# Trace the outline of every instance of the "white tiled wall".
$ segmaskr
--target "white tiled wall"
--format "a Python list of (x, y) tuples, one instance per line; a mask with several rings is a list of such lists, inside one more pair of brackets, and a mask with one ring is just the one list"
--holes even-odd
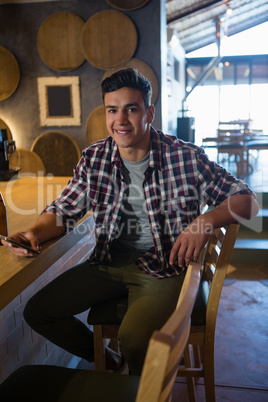
[[(76, 264), (83, 261), (88, 258), (92, 250), (92, 243), (86, 235), (84, 238), (71, 249), (19, 295), (0, 312), (0, 383), (16, 369), (25, 364), (50, 364), (64, 366), (66, 367), (73, 355), (56, 346), (32, 330), (26, 323), (23, 318), (23, 310), (29, 298), (54, 278), (67, 269)], [(86, 323), (87, 311), (77, 317)]]

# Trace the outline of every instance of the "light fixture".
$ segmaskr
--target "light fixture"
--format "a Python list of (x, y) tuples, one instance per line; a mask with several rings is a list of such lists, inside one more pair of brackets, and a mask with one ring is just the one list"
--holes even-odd
[(228, 2), (226, 4), (227, 8), (226, 13), (229, 17), (230, 16), (233, 14), (233, 11)]
[(167, 31), (167, 40), (169, 44), (173, 49), (179, 46), (179, 41), (176, 30), (168, 28)]
[(177, 35), (175, 34), (173, 34), (170, 42), (169, 42), (171, 47), (174, 48), (175, 48), (179, 45), (179, 41)]

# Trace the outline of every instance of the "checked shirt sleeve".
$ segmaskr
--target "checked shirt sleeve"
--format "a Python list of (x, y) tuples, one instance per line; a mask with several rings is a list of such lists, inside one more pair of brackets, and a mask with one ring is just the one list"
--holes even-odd
[(57, 214), (65, 225), (65, 226), (72, 221), (72, 227), (78, 221), (85, 215), (87, 211), (91, 209), (91, 205), (87, 196), (88, 186), (87, 176), (89, 173), (86, 168), (85, 157), (84, 154), (75, 169), (73, 178), (69, 181), (66, 187), (57, 199), (47, 206), (42, 213), (47, 212)]

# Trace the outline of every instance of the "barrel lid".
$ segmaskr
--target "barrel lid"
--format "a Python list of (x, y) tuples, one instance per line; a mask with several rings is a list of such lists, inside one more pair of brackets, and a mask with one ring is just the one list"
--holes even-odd
[(86, 132), (87, 144), (89, 145), (94, 142), (101, 139), (104, 139), (109, 135), (106, 127), (105, 110), (103, 105), (100, 105), (95, 108), (89, 115), (86, 124)]
[(137, 31), (135, 26), (131, 19), (128, 16), (121, 12), (113, 10), (105, 10), (95, 14), (88, 19), (83, 28), (81, 36), (81, 46), (85, 57), (89, 63), (98, 68), (106, 70), (125, 63), (133, 56), (137, 46)]
[(80, 37), (82, 29), (85, 23), (83, 19), (77, 15), (71, 12), (58, 12), (48, 17), (42, 24), (39, 30), (37, 40), (37, 46), (39, 54), (44, 63), (53, 70), (62, 71), (71, 71), (79, 67), (86, 60), (80, 47)]
[(107, 2), (107, 3), (120, 10), (126, 11), (130, 11), (138, 9), (142, 7), (150, 1), (151, 0), (128, 0), (127, 2), (124, 0), (106, 0)]
[(1, 46), (0, 47), (0, 101), (4, 100), (10, 97), (14, 93), (18, 86), (20, 78), (20, 71), (18, 63), (14, 55), (7, 49)]

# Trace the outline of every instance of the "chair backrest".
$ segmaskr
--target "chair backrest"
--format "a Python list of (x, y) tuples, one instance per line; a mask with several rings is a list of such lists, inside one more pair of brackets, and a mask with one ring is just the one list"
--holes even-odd
[(201, 274), (200, 264), (191, 263), (188, 267), (178, 303), (177, 308), (163, 327), (159, 331), (155, 331), (150, 340), (146, 356), (136, 401), (139, 402), (148, 402), (169, 401), (170, 399), (178, 367), (188, 339), (190, 328), (191, 314), (195, 301), (197, 292), (199, 285)]
[(210, 237), (205, 250), (203, 262), (203, 274), (202, 279), (207, 280), (210, 285), (209, 293), (206, 311), (206, 332), (209, 333), (215, 332), (216, 319), (218, 308), (220, 298), (224, 280), (227, 272), (228, 267), (235, 243), (239, 229), (239, 224), (229, 224), (226, 228), (222, 227), (214, 230)]

